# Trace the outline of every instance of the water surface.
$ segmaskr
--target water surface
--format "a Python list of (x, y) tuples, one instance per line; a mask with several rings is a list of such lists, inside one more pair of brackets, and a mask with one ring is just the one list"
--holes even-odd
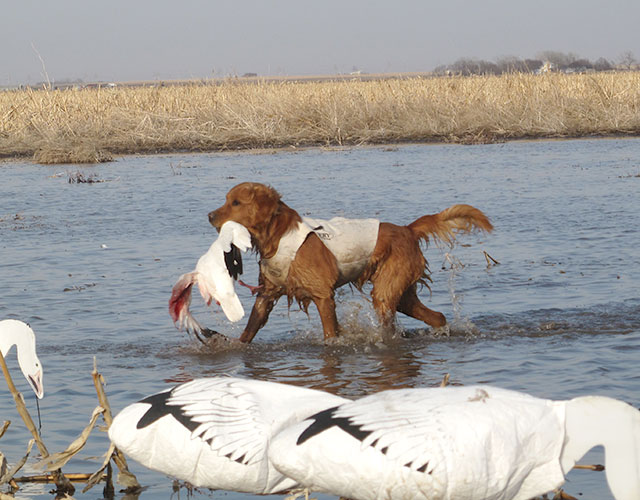
[[(606, 394), (638, 406), (640, 397), (640, 300), (637, 287), (640, 277), (640, 139), (530, 142), (472, 146), (442, 145), (280, 152), (273, 154), (217, 154), (126, 157), (113, 163), (90, 167), (0, 163), (0, 316), (27, 320), (37, 332), (39, 356), (45, 368), (45, 398), (40, 405), (44, 441), (51, 452), (64, 450), (86, 424), (97, 401), (90, 374), (96, 357), (114, 411), (176, 382), (198, 377), (225, 374), (305, 385), (353, 398), (387, 388), (436, 386), (447, 372), (455, 384), (489, 383), (557, 400), (585, 394)], [(324, 346), (319, 318), (312, 305), (309, 317), (279, 301), (266, 326), (247, 349), (215, 352), (173, 327), (166, 307), (172, 285), (180, 274), (191, 270), (216, 236), (205, 215), (223, 203), (226, 191), (241, 181), (265, 182), (277, 188), (287, 203), (304, 215), (367, 217), (403, 224), (456, 203), (470, 203), (487, 212), (496, 228), (494, 234), (464, 237), (454, 249), (431, 245), (426, 252), (432, 273), (432, 290), (423, 289), (420, 296), (428, 306), (444, 313), (450, 321), (449, 335), (437, 334), (416, 320), (399, 316), (399, 327), (411, 337), (383, 343), (368, 300), (344, 287), (338, 294), (338, 316), (348, 335), (338, 345)], [(29, 438), (5, 387), (0, 389), (0, 419), (13, 421), (0, 446), (11, 464), (23, 455)], [(611, 499), (602, 473), (574, 471), (564, 490), (583, 499)], [(105, 434), (95, 430), (86, 448), (65, 467), (64, 472), (94, 472), (109, 444)], [(130, 466), (147, 489), (140, 498), (171, 498), (171, 480), (134, 463)], [(205, 309), (196, 295), (192, 309), (202, 323), (236, 337), (245, 322), (231, 326), (217, 308)], [(8, 364), (35, 417), (35, 402), (12, 354)], [(51, 498), (48, 486), (24, 486), (17, 498)], [(245, 281), (257, 282), (257, 259), (245, 257)], [(247, 312), (252, 299), (245, 288), (238, 291)], [(597, 449), (582, 462), (604, 462)], [(101, 486), (75, 498), (98, 498)], [(69, 183), (80, 172), (94, 183)], [(483, 251), (501, 263), (488, 268)], [(233, 493), (217, 493), (237, 499), (250, 497)]]

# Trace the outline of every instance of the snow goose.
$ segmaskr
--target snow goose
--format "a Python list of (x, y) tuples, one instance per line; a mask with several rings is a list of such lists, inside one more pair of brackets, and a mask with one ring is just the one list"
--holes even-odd
[(204, 329), (188, 310), (191, 300), (192, 285), (197, 283), (200, 293), (208, 306), (214, 300), (218, 303), (229, 320), (233, 322), (239, 321), (244, 315), (244, 309), (234, 289), (234, 282), (242, 272), (242, 261), (240, 251), (244, 252), (251, 247), (251, 236), (245, 227), (233, 221), (229, 221), (222, 226), (218, 238), (213, 243), (205, 254), (200, 257), (194, 271), (181, 275), (172, 290), (172, 295), (169, 301), (169, 311), (174, 322), (179, 328), (186, 327), (187, 331), (192, 331), (198, 336)]

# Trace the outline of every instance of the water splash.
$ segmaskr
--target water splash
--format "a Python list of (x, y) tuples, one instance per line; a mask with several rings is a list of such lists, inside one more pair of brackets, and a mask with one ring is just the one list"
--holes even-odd
[(448, 288), (453, 310), (453, 319), (442, 328), (433, 330), (434, 335), (444, 335), (448, 336), (455, 335), (466, 335), (474, 338), (478, 330), (476, 326), (469, 317), (463, 314), (463, 307), (464, 295), (456, 291), (456, 279), (458, 274), (465, 266), (459, 258), (449, 252), (445, 252), (444, 256), (443, 269), (448, 262), (450, 272), (448, 278)]
[(339, 311), (339, 323), (341, 326), (341, 336), (337, 339), (337, 343), (343, 345), (355, 345), (366, 344), (370, 346), (375, 346), (382, 347), (392, 342), (400, 337), (400, 328), (397, 324), (393, 329), (385, 328), (380, 324), (374, 311), (367, 300), (363, 301), (352, 300), (341, 303)]

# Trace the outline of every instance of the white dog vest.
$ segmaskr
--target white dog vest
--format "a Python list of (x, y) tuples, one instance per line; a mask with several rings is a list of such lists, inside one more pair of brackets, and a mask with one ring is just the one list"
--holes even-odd
[(293, 261), (298, 250), (309, 234), (313, 231), (334, 255), (338, 263), (339, 275), (337, 286), (356, 280), (364, 269), (374, 250), (377, 240), (380, 221), (376, 219), (347, 219), (340, 217), (336, 217), (330, 220), (314, 219), (303, 217), (297, 228), (290, 231), (281, 238), (278, 249), (275, 255), (269, 259), (262, 259), (260, 265), (262, 273), (276, 285), (285, 286), (290, 266)]

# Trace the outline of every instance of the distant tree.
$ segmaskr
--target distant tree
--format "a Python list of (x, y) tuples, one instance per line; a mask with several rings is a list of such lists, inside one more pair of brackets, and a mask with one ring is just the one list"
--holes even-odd
[(583, 71), (588, 69), (592, 69), (593, 67), (592, 63), (589, 60), (585, 59), (577, 59), (568, 64), (567, 67), (576, 71)]
[(455, 74), (459, 74), (464, 76), (468, 76), (472, 74), (477, 73), (478, 69), (476, 60), (465, 58), (461, 58), (454, 62), (449, 68), (451, 72)]
[(527, 66), (526, 62), (517, 57), (513, 56), (507, 56), (498, 59), (496, 63), (500, 73), (519, 73), (530, 72), (530, 70)]
[(613, 65), (606, 59), (602, 57), (598, 58), (593, 64), (593, 68), (597, 71), (609, 71), (613, 69)]
[(539, 59), (525, 59), (524, 62), (528, 72), (536, 72), (539, 68), (543, 66), (544, 63), (545, 62)]
[(500, 72), (498, 66), (493, 62), (482, 60), (463, 58), (453, 63), (448, 69), (452, 73), (467, 76), (471, 75), (492, 74), (499, 74)]
[(445, 75), (449, 73), (450, 71), (449, 66), (445, 65), (439, 65), (433, 69), (433, 73), (437, 75)]
[(479, 70), (479, 74), (500, 74), (501, 72), (498, 66), (494, 62), (484, 60), (480, 60), (478, 63)]
[(634, 55), (632, 51), (627, 51), (620, 55), (618, 59), (619, 64), (625, 69), (631, 70), (637, 63)]

